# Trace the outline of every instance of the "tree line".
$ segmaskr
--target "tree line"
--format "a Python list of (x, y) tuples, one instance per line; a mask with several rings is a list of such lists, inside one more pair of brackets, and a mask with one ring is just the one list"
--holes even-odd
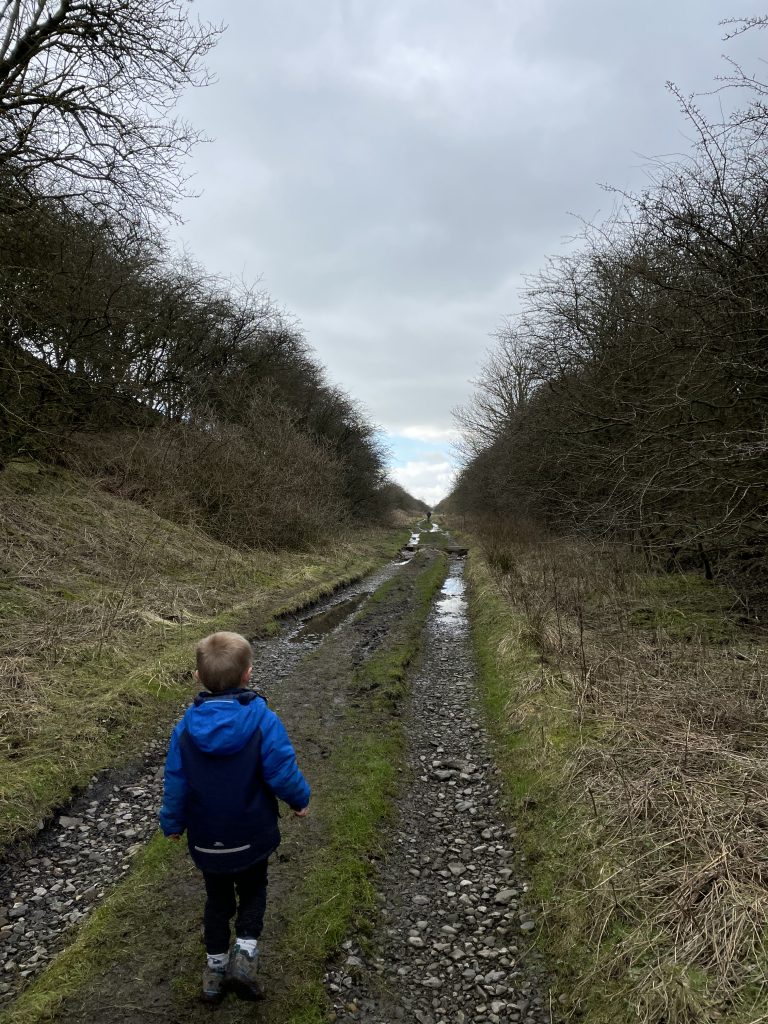
[(261, 290), (214, 278), (188, 258), (173, 257), (160, 226), (184, 190), (183, 159), (198, 135), (174, 116), (174, 103), (183, 89), (208, 83), (204, 59), (220, 29), (194, 22), (185, 0), (3, 0), (0, 5), (0, 301), (3, 312), (0, 363), (0, 465), (20, 456), (58, 462), (96, 476), (118, 493), (146, 502), (163, 514), (190, 519), (234, 543), (297, 544), (317, 538), (339, 521), (380, 515), (393, 495), (385, 485), (385, 457), (372, 424), (352, 399), (330, 383), (298, 326)]
[[(664, 565), (698, 565), (708, 578), (727, 571), (751, 594), (764, 590), (768, 523), (768, 124), (767, 87), (732, 63), (720, 86), (748, 89), (748, 104), (715, 124), (706, 119), (695, 101), (675, 92), (696, 143), (687, 157), (656, 165), (650, 186), (638, 194), (617, 194), (616, 210), (606, 222), (587, 226), (577, 250), (552, 260), (527, 284), (521, 313), (503, 320), (470, 402), (456, 413), (463, 432), (466, 460), (451, 500), (454, 506), (476, 517), (531, 519), (551, 529), (627, 540)], [(768, 17), (729, 22), (729, 34), (767, 27)]]

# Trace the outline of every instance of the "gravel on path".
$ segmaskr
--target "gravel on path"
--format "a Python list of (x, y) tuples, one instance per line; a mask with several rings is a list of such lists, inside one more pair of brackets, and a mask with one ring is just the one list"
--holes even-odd
[(550, 1024), (546, 972), (540, 956), (524, 938), (536, 925), (523, 897), (527, 887), (515, 851), (515, 830), (507, 825), (500, 808), (498, 781), (477, 699), (475, 672), (464, 593), (463, 560), (456, 558), (427, 623), (419, 665), (412, 679), (412, 701), (406, 725), (411, 782), (400, 801), (398, 817), (392, 828), (391, 850), (378, 879), (381, 913), (372, 941), (365, 942), (365, 952), (355, 940), (347, 941), (341, 960), (328, 971), (326, 983), (335, 1021), (386, 1024), (401, 1020), (421, 1024)]

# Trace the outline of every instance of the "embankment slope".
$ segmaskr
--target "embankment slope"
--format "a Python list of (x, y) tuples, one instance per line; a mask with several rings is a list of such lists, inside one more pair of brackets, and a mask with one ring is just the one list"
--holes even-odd
[(239, 550), (219, 542), (195, 528), (168, 521), (137, 504), (105, 493), (93, 482), (56, 469), (16, 461), (0, 473), (0, 727), (0, 846), (36, 831), (39, 823), (97, 771), (130, 756), (175, 713), (187, 694), (193, 643), (216, 628), (234, 628), (253, 636), (273, 627), (276, 615), (302, 606), (392, 557), (403, 538), (402, 531), (373, 528), (342, 532), (321, 550), (293, 551)]

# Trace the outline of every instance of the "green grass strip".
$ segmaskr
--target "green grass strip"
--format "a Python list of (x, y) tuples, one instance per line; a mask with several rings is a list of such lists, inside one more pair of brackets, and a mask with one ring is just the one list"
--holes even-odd
[[(480, 693), (502, 782), (503, 794), (525, 856), (531, 885), (529, 898), (548, 913), (541, 916), (535, 939), (557, 971), (562, 990), (568, 991), (570, 978), (579, 978), (593, 952), (573, 903), (563, 899), (563, 884), (573, 884), (573, 861), (590, 842), (590, 822), (579, 809), (561, 798), (561, 778), (568, 753), (578, 739), (564, 693), (558, 693), (555, 700), (531, 699), (527, 685), (538, 670), (541, 657), (525, 639), (524, 619), (514, 611), (497, 587), (492, 573), (482, 556), (473, 547), (467, 571), (472, 638), (479, 669)], [(606, 1017), (588, 1015), (590, 1020), (603, 1022)]]

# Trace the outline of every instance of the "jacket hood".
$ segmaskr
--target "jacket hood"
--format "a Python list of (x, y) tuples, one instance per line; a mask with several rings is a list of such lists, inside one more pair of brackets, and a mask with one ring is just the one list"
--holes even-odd
[(190, 738), (198, 748), (205, 753), (224, 756), (236, 753), (247, 744), (259, 727), (267, 703), (252, 691), (238, 690), (215, 694), (201, 693), (185, 714), (185, 728)]

